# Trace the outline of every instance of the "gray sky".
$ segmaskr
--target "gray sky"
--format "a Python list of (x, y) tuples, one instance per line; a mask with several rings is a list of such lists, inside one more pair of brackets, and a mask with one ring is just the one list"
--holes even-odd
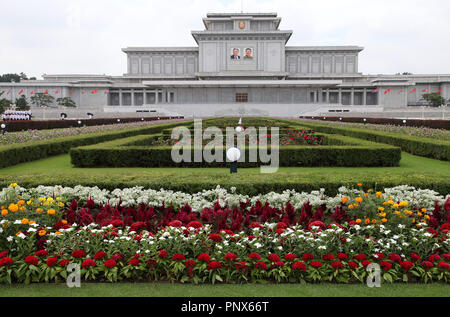
[[(0, 74), (25, 72), (29, 76), (40, 77), (43, 73), (96, 74), (121, 75), (126, 72), (126, 57), (121, 48), (129, 46), (197, 46), (189, 31), (203, 29), (202, 19), (209, 12), (241, 12), (241, 0), (38, 0), (0, 0)], [(287, 45), (295, 46), (324, 45), (358, 45), (366, 48), (360, 55), (359, 70), (365, 74), (390, 74), (400, 72), (411, 72), (417, 74), (450, 74), (450, 1), (446, 0), (304, 0), (244, 0), (244, 12), (276, 12), (283, 18), (280, 28), (295, 31)]]

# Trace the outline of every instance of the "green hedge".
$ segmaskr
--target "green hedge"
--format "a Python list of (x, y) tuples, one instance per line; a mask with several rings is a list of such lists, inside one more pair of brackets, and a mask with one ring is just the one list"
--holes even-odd
[[(330, 135), (324, 135), (328, 143), (335, 145), (313, 146), (304, 146), (296, 145), (279, 147), (279, 167), (314, 167), (318, 166), (325, 167), (331, 166), (342, 167), (365, 167), (398, 166), (401, 158), (401, 152), (399, 148), (342, 136)], [(226, 161), (226, 150), (222, 151), (222, 162), (194, 162), (194, 150), (191, 148), (191, 162), (174, 163), (171, 156), (172, 146), (129, 146), (129, 144), (142, 144), (155, 138), (155, 134), (145, 136), (138, 136), (89, 146), (70, 149), (71, 161), (76, 167), (205, 167), (225, 167), (229, 165)], [(256, 147), (246, 147), (245, 152), (246, 162), (239, 162), (239, 167), (257, 167), (268, 164), (257, 162), (248, 162), (249, 151)]]
[[(423, 138), (395, 133), (360, 129), (361, 128), (342, 127), (317, 123), (313, 123), (301, 121), (297, 123), (303, 126), (309, 127), (325, 133), (334, 133), (376, 142), (388, 144), (399, 147), (404, 151), (415, 155), (437, 159), (441, 160), (450, 161), (450, 142), (442, 140), (432, 140), (427, 138)], [(285, 121), (292, 124), (296, 121)]]
[(71, 148), (124, 138), (145, 133), (155, 133), (167, 128), (185, 124), (182, 122), (159, 125), (153, 125), (149, 127), (125, 130), (117, 132), (106, 132), (99, 133), (65, 137), (48, 140), (36, 141), (19, 144), (0, 146), (0, 168), (2, 168), (15, 165), (20, 163), (32, 161), (60, 154), (68, 153)]

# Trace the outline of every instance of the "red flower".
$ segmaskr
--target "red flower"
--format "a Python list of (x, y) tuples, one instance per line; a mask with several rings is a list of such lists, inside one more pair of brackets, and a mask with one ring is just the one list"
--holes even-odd
[(325, 260), (333, 260), (335, 259), (333, 255), (331, 254), (328, 254), (324, 255), (322, 259)]
[(221, 268), (222, 266), (223, 265), (219, 262), (215, 261), (211, 261), (208, 265), (208, 270), (216, 270)]
[(230, 252), (225, 255), (225, 260), (228, 261), (236, 261), (237, 259), (237, 255), (233, 253)]
[(338, 253), (337, 256), (338, 259), (342, 261), (342, 260), (346, 260), (348, 259), (348, 255), (344, 253)]
[(9, 257), (2, 257), (0, 260), (0, 268), (4, 266), (13, 264), (13, 260)]
[(168, 226), (173, 227), (174, 227), (178, 228), (182, 226), (182, 222), (178, 220), (174, 220), (170, 222), (169, 222)]
[(313, 255), (309, 253), (307, 253), (303, 255), (302, 260), (306, 262), (307, 261), (314, 259)]
[(83, 261), (81, 266), (82, 266), (83, 269), (85, 269), (89, 267), (94, 267), (96, 266), (96, 262), (93, 260), (91, 259), (87, 259)]
[(358, 261), (362, 261), (366, 259), (368, 257), (364, 254), (359, 254), (355, 256), (354, 255), (354, 259), (356, 259)]
[(289, 253), (290, 254), (286, 254), (285, 259), (287, 261), (292, 261), (296, 259), (297, 257), (295, 254)]
[(58, 265), (62, 267), (63, 267), (67, 266), (70, 262), (70, 261), (66, 259), (63, 259), (59, 261)]
[(221, 235), (216, 233), (211, 233), (213, 234), (210, 234), (208, 238), (211, 240), (212, 240), (216, 242), (221, 242), (222, 240), (222, 239)]
[(114, 219), (116, 220), (111, 221), (111, 224), (115, 227), (120, 227), (124, 226), (124, 222), (123, 221), (119, 219)]
[(282, 261), (277, 261), (276, 263), (275, 261), (275, 266), (280, 267), (282, 267), (286, 264)]
[(431, 262), (433, 262), (441, 260), (441, 257), (437, 254), (434, 254), (430, 255), (428, 260)]
[(286, 230), (284, 229), (276, 229), (275, 232), (276, 234), (280, 235)]
[(192, 227), (193, 228), (197, 229), (203, 226), (202, 223), (201, 223), (197, 221), (192, 221), (188, 223), (187, 227), (190, 228)]
[(286, 229), (288, 226), (283, 222), (278, 222), (277, 225), (277, 229)]
[(276, 254), (270, 254), (268, 257), (269, 261), (273, 262), (277, 262), (280, 261), (280, 257)]
[(247, 268), (248, 267), (247, 262), (241, 261), (239, 261), (239, 263), (238, 261), (236, 265), (235, 263), (235, 269), (237, 270), (241, 270), (245, 271)]
[(371, 264), (372, 263), (368, 260), (365, 260), (360, 263), (364, 266), (362, 267), (365, 267), (366, 269), (367, 266)]
[(312, 261), (310, 264), (311, 266), (315, 268), (319, 268), (322, 267), (323, 264), (319, 261)]
[(450, 264), (447, 263), (443, 261), (440, 261), (438, 266), (439, 266), (440, 269), (450, 269)]
[(8, 251), (4, 251), (0, 252), (0, 259), (6, 257), (8, 253)]
[(267, 270), (267, 267), (265, 263), (260, 261), (261, 262), (258, 262), (255, 264), (256, 268), (264, 270)]
[(49, 257), (46, 262), (46, 263), (48, 267), (52, 267), (57, 263), (58, 259), (55, 257)]
[(308, 231), (309, 229), (310, 231), (313, 226), (320, 227), (323, 231), (326, 227), (325, 224), (321, 221), (314, 221), (310, 223), (308, 227)]
[(293, 263), (291, 267), (293, 271), (294, 270), (302, 270), (304, 273), (306, 270), (306, 266), (303, 262), (297, 261)]
[(162, 258), (167, 258), (168, 256), (168, 255), (167, 251), (163, 250), (162, 250), (160, 251), (159, 252), (159, 257)]
[(250, 230), (252, 228), (262, 228), (261, 224), (258, 222), (252, 222), (249, 226)]
[(334, 261), (336, 262), (331, 263), (332, 268), (334, 268), (336, 270), (342, 268), (343, 268), (343, 266), (342, 262), (338, 261)]
[(421, 265), (423, 265), (421, 266), (428, 269), (433, 267), (433, 263), (429, 261), (422, 261)]
[(393, 262), (401, 263), (399, 262), (401, 262), (401, 258), (400, 255), (393, 253), (392, 252), (389, 256), (389, 259)]
[(33, 255), (40, 257), (48, 256), (48, 251), (44, 250), (40, 250), (38, 251)]
[(408, 261), (404, 261), (400, 263), (401, 266), (403, 270), (408, 271), (415, 265), (412, 262)]
[(381, 253), (377, 252), (379, 253), (376, 253), (373, 257), (374, 259), (381, 260), (385, 258), (386, 256), (385, 254)]
[(191, 268), (196, 266), (196, 262), (193, 260), (188, 260), (185, 262), (185, 266), (188, 268)]
[(414, 263), (420, 260), (421, 258), (418, 254), (414, 253), (412, 253), (410, 254), (411, 260), (413, 263)]
[(143, 222), (136, 222), (132, 224), (131, 223), (130, 230), (131, 231), (136, 231), (136, 232), (143, 227), (145, 227), (145, 223)]
[(181, 254), (177, 253), (173, 255), (172, 258), (173, 260), (178, 261), (183, 261), (185, 260), (185, 256)]
[(150, 266), (155, 266), (157, 265), (157, 261), (153, 259), (149, 259), (148, 261), (147, 259), (147, 265)]
[(210, 262), (210, 258), (209, 254), (205, 253), (203, 253), (199, 255), (197, 259), (202, 262)]
[(86, 257), (86, 254), (84, 250), (75, 250), (77, 251), (73, 251), (72, 256), (75, 258), (82, 258)]
[(141, 261), (137, 258), (132, 258), (128, 263), (128, 264), (134, 266), (138, 266), (140, 262)]
[(250, 253), (248, 257), (253, 260), (260, 260), (261, 258), (261, 256), (257, 253)]
[(114, 260), (117, 262), (118, 262), (123, 260), (123, 255), (119, 253), (117, 253), (113, 255), (112, 258)]
[(450, 259), (450, 254), (442, 254), (442, 256), (445, 260), (449, 261)]
[(350, 269), (352, 269), (352, 270), (357, 268), (358, 266), (358, 264), (354, 262), (349, 262), (347, 263)]
[(104, 258), (107, 255), (106, 252), (102, 251), (97, 252), (94, 256), (95, 261), (96, 260)]
[(39, 261), (37, 257), (33, 256), (28, 256), (24, 259), (25, 261), (28, 265), (37, 265)]
[(114, 259), (110, 259), (106, 261), (105, 260), (104, 266), (108, 268), (114, 268), (117, 264), (115, 260)]
[(382, 261), (379, 263), (381, 267), (384, 271), (387, 271), (391, 269), (392, 268), (392, 264), (390, 262), (384, 261)]

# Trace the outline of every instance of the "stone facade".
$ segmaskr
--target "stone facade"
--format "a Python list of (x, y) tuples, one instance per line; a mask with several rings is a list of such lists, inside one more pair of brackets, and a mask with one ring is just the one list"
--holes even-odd
[[(358, 70), (358, 55), (364, 48), (356, 46), (324, 46), (312, 47), (286, 46), (293, 32), (279, 29), (281, 18), (275, 13), (258, 13), (216, 14), (210, 13), (203, 20), (205, 30), (191, 32), (197, 47), (129, 47), (121, 50), (127, 55), (127, 73), (120, 77), (92, 75), (43, 75), (44, 80), (0, 84), (0, 88), (14, 102), (20, 90), (28, 97), (31, 92), (41, 92), (47, 89), (55, 97), (71, 97), (77, 105), (80, 115), (88, 110), (100, 116), (104, 113), (152, 113), (152, 109), (189, 116), (252, 115), (288, 116), (309, 115), (316, 111), (325, 112), (359, 111), (370, 112), (396, 109), (403, 110), (419, 105), (423, 92), (439, 92), (446, 99), (450, 99), (450, 75), (409, 75), (401, 76), (379, 75), (363, 75)], [(48, 114), (60, 111), (49, 109)]]

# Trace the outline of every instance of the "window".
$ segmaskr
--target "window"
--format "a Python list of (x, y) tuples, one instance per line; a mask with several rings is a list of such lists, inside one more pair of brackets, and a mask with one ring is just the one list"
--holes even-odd
[(236, 93), (236, 102), (248, 102), (248, 93)]

